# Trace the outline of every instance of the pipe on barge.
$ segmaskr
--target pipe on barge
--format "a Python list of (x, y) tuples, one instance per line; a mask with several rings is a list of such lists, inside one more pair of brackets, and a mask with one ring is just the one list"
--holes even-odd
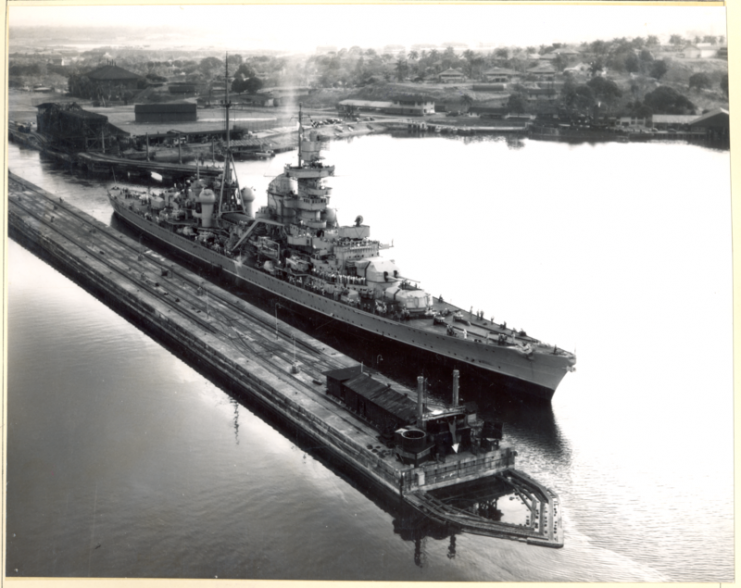
[[(9, 171), (8, 218), (10, 235), (46, 256), (108, 304), (144, 325), (147, 329), (178, 350), (313, 439), (387, 495), (402, 495), (406, 503), (420, 512), (459, 531), (523, 541), (549, 547), (563, 547), (563, 530), (555, 494), (513, 467), (515, 452), (507, 446), (469, 457), (457, 456), (448, 463), (426, 462), (419, 465), (401, 464), (391, 451), (377, 451), (378, 431), (325, 394), (320, 375), (328, 370), (356, 366), (355, 361), (216, 286), (175, 263), (142, 252), (141, 244), (37, 187)], [(494, 475), (511, 485), (537, 496), (540, 519), (527, 526), (495, 522), (443, 504), (429, 492)]]

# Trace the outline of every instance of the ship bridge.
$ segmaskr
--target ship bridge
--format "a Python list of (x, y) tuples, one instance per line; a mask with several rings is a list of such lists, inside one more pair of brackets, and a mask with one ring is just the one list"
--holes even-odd
[[(349, 268), (353, 267), (357, 268), (358, 260), (372, 256), (377, 255), (379, 250), (378, 243), (374, 241), (363, 241), (359, 242), (333, 246), (333, 251), (337, 258)], [(362, 274), (356, 270), (357, 275)]]
[(322, 185), (321, 180), (314, 180), (308, 179), (299, 186), (299, 196), (306, 197), (326, 198), (328, 202), (329, 195), (331, 191), (331, 187)]
[(312, 164), (305, 164), (301, 166), (286, 165), (284, 169), (287, 176), (298, 179), (319, 179), (329, 177), (334, 175), (335, 166), (325, 166), (320, 163), (314, 163)]
[(295, 201), (296, 207), (301, 210), (314, 211), (321, 211), (325, 209), (328, 203), (328, 198), (315, 198), (299, 196)]

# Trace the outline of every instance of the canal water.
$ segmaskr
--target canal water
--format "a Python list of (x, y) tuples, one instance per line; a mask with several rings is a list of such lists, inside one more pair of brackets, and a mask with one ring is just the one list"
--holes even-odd
[[(734, 578), (730, 170), (728, 153), (679, 143), (573, 145), (532, 141), (421, 139), (373, 136), (332, 144), (326, 160), (337, 165), (332, 201), (343, 224), (362, 214), (374, 237), (394, 246), (384, 253), (429, 291), (577, 353), (578, 371), (567, 375), (549, 406), (506, 405), (501, 412), (505, 434), (518, 451), (518, 466), (561, 494), (566, 546), (558, 551), (466, 534), (453, 537), (409, 517), (324, 460), (321, 452), (213, 383), (18, 244), (9, 242), (7, 502), (7, 574), (13, 576), (305, 579), (312, 580), (599, 581), (733, 582)], [(11, 144), (9, 169), (109, 223), (113, 219), (101, 181), (76, 177)], [(264, 204), (264, 188), (295, 152), (268, 161), (238, 163), (240, 182), (256, 189), (257, 205)], [(381, 370), (400, 361), (374, 349), (371, 353)]]

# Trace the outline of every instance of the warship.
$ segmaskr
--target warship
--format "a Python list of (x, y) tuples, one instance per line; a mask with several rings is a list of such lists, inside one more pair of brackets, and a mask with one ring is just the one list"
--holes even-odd
[[(575, 369), (576, 355), (485, 318), (481, 313), (469, 312), (425, 291), (413, 280), (406, 278), (396, 263), (379, 254), (385, 246), (371, 238), (370, 228), (359, 215), (351, 225), (340, 225), (335, 209), (329, 207), (331, 189), (326, 180), (334, 175), (335, 167), (324, 163), (321, 153), (326, 146), (316, 129), (304, 123), (299, 109), (297, 162), (286, 164), (282, 173), (269, 182), (266, 204), (253, 212), (254, 192), (239, 185), (227, 136), (224, 172), (216, 178), (195, 178), (156, 193), (113, 187), (108, 196), (117, 216), (174, 252), (235, 278), (237, 283), (255, 287), (285, 303), (318, 314), (345, 327), (401, 344), (405, 353), (433, 354), (435, 361), (479, 374), (505, 391), (549, 401), (566, 373)], [(225, 101), (227, 130), (229, 123), (228, 94)]]

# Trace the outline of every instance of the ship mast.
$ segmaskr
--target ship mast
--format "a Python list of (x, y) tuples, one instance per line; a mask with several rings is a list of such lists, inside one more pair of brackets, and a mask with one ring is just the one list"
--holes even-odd
[(303, 130), (302, 123), (302, 105), (303, 104), (299, 103), (299, 114), (298, 121), (299, 119), (298, 138), (298, 167), (301, 167), (302, 163), (301, 143), (302, 139)]
[(218, 204), (218, 217), (221, 217), (224, 200), (224, 190), (226, 185), (231, 183), (231, 173), (230, 160), (231, 156), (230, 149), (230, 132), (229, 109), (231, 105), (229, 101), (228, 63), (228, 52), (225, 58), (225, 98), (222, 104), (225, 109), (226, 139), (226, 145), (224, 161), (224, 171), (219, 193)]
[(230, 143), (230, 128), (229, 109), (231, 105), (229, 101), (228, 62), (228, 53), (225, 60), (225, 99), (222, 103), (225, 109), (226, 135), (226, 152), (225, 161), (224, 182), (230, 181), (230, 169), (229, 165)]

